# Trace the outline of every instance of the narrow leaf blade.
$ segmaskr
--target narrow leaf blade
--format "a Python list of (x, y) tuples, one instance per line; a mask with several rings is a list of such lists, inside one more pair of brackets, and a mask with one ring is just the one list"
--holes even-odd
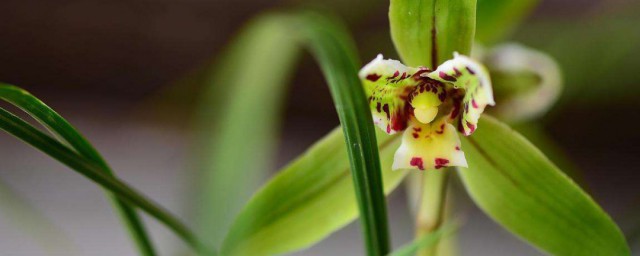
[[(27, 113), (44, 126), (61, 142), (68, 145), (79, 154), (94, 162), (101, 167), (99, 170), (109, 175), (114, 176), (113, 172), (106, 162), (94, 147), (68, 122), (56, 112), (34, 96), (27, 92), (17, 87), (11, 85), (0, 83), (0, 98), (18, 107)], [(147, 233), (143, 222), (133, 208), (113, 195), (109, 195), (115, 209), (116, 209), (136, 246), (140, 255), (151, 256), (156, 255), (155, 250)]]
[(215, 255), (215, 252), (208, 250), (192, 233), (184, 224), (167, 211), (154, 202), (144, 196), (128, 185), (106, 172), (103, 166), (78, 154), (70, 148), (40, 131), (18, 117), (1, 108), (0, 109), (0, 128), (69, 167), (80, 174), (95, 182), (103, 188), (113, 193), (127, 204), (135, 205), (163, 223), (197, 251), (206, 255)]

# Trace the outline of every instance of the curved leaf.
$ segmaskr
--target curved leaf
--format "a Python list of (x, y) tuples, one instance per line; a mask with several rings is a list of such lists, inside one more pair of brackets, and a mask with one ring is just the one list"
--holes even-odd
[[(49, 130), (61, 142), (68, 145), (81, 155), (98, 164), (101, 168), (100, 170), (113, 177), (113, 172), (95, 148), (68, 122), (45, 104), (29, 93), (17, 87), (0, 83), (0, 98), (5, 100), (26, 112)], [(141, 255), (150, 256), (155, 255), (155, 251), (142, 221), (133, 208), (113, 195), (109, 195), (112, 203), (117, 210), (126, 226), (131, 237), (135, 242), (139, 252)]]
[(274, 163), (281, 112), (290, 75), (301, 51), (299, 41), (285, 24), (282, 16), (266, 15), (257, 18), (248, 24), (238, 37), (232, 43), (222, 59), (210, 76), (209, 88), (204, 92), (196, 120), (195, 153), (197, 158), (199, 193), (195, 194), (198, 209), (196, 219), (199, 234), (207, 239), (208, 244), (217, 245), (221, 242), (236, 216), (255, 191), (260, 187)]
[[(20, 118), (1, 108), (0, 109), (0, 128), (55, 159), (95, 182), (115, 195), (126, 205), (135, 205), (163, 223), (197, 251), (206, 254), (214, 254), (214, 252), (209, 252), (184, 224), (164, 209), (109, 173), (104, 164), (80, 154), (57, 140), (45, 134)], [(12, 102), (32, 115), (50, 129), (63, 132), (56, 133), (63, 138), (74, 138), (75, 130), (58, 115), (36, 98), (25, 91), (13, 86), (3, 85), (0, 90), (6, 93), (1, 97), (11, 98)], [(67, 144), (84, 143), (80, 141), (74, 142), (66, 140)]]
[[(320, 241), (357, 218), (358, 214), (356, 202), (343, 135), (339, 128), (335, 130), (315, 144), (272, 179), (251, 199), (234, 224), (221, 249), (222, 255), (267, 255), (287, 253), (308, 247)], [(380, 153), (385, 194), (389, 193), (402, 181), (407, 171), (390, 171), (394, 153), (400, 142), (400, 136), (389, 136), (380, 132), (378, 141)]]
[(307, 13), (300, 15), (291, 21), (300, 32), (304, 42), (317, 61), (327, 82), (344, 134), (353, 182), (360, 215), (361, 226), (368, 255), (386, 255), (390, 250), (390, 240), (388, 230), (386, 204), (376, 135), (368, 102), (358, 75), (359, 64), (357, 63), (356, 48), (348, 33), (339, 23), (316, 14)]
[(505, 125), (490, 117), (483, 117), (481, 121), (483, 129), (479, 129), (475, 135), (462, 139), (470, 168), (460, 170), (459, 174), (469, 194), (482, 210), (507, 229), (540, 249), (555, 255), (630, 255), (629, 249), (620, 230), (607, 214), (578, 186), (563, 173), (526, 139)]
[[(347, 145), (345, 153), (349, 156), (353, 183), (355, 187), (355, 193), (361, 214), (362, 225), (368, 253), (372, 255), (386, 254), (389, 250), (389, 243), (386, 211), (377, 145), (371, 117), (363, 90), (357, 75), (357, 66), (354, 48), (345, 30), (329, 19), (313, 14), (282, 16), (281, 25), (292, 33), (299, 35), (301, 40), (316, 58), (327, 80), (345, 136), (343, 138)], [(313, 242), (307, 238), (301, 246), (299, 240), (307, 236), (292, 232), (295, 226), (291, 223), (277, 228), (266, 238), (254, 239), (255, 232), (263, 233), (272, 227), (262, 226), (273, 219), (290, 218), (281, 212), (283, 216), (273, 215), (273, 211), (278, 211), (277, 203), (292, 204), (285, 197), (276, 202), (270, 202), (273, 199), (256, 196), (243, 211), (233, 226), (223, 245), (223, 255), (236, 255), (281, 253), (305, 246)], [(275, 193), (289, 189), (303, 189), (294, 193), (286, 193), (291, 197), (296, 198), (309, 192), (310, 185), (299, 187), (295, 184), (281, 184), (274, 188)], [(324, 225), (319, 229), (327, 229), (320, 236), (324, 236), (352, 220), (347, 216), (347, 221), (336, 226)], [(335, 191), (352, 192), (337, 189), (322, 189), (331, 197)], [(330, 172), (319, 172), (315, 178), (330, 177)], [(263, 241), (280, 237), (278, 243), (265, 243)], [(323, 184), (315, 180), (309, 180), (314, 186)], [(349, 170), (348, 165), (337, 170), (344, 170), (347, 175)], [(277, 235), (282, 233), (290, 235), (285, 239)], [(322, 219), (322, 211), (316, 211), (317, 217)], [(305, 184), (305, 180), (298, 176), (300, 184)], [(342, 174), (338, 176), (348, 180), (349, 176)], [(341, 194), (345, 199), (351, 194)], [(309, 237), (318, 236), (313, 231)], [(313, 194), (320, 193), (315, 190), (310, 190)], [(265, 215), (266, 219), (254, 217)], [(309, 173), (309, 168), (301, 171)], [(349, 212), (350, 206), (344, 207)], [(305, 217), (304, 226), (308, 225)], [(324, 212), (328, 217), (332, 215)]]

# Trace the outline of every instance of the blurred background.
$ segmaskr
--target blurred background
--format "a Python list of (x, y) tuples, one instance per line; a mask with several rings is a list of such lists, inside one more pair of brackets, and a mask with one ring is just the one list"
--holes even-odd
[[(0, 81), (23, 87), (47, 103), (77, 127), (102, 153), (120, 177), (189, 222), (193, 171), (190, 167), (191, 127), (196, 98), (206, 85), (193, 78), (208, 68), (246, 21), (257, 14), (268, 10), (303, 6), (323, 9), (334, 13), (348, 25), (360, 49), (361, 62), (366, 62), (380, 52), (389, 57), (395, 57), (389, 34), (387, 15), (388, 1), (340, 0), (315, 1), (215, 0), (153, 0), (85, 1), (3, 0), (0, 5)], [(560, 101), (542, 121), (544, 128), (581, 175), (581, 184), (631, 237), (629, 242), (637, 252), (640, 247), (640, 132), (640, 5), (637, 1), (569, 0), (544, 0), (509, 37), (509, 41), (516, 41), (548, 53), (558, 61), (563, 71), (566, 86)], [(79, 175), (3, 132), (0, 136), (0, 179), (4, 194), (16, 194), (52, 223), (56, 239), (66, 240), (78, 255), (135, 255), (135, 250), (99, 188)], [(304, 55), (298, 65), (287, 100), (276, 170), (339, 124), (334, 108), (320, 71), (309, 56)], [(540, 255), (535, 249), (512, 236), (479, 211), (463, 194), (458, 194), (461, 210), (469, 219), (458, 237), (461, 255)], [(46, 255), (39, 243), (14, 213), (0, 205), (0, 255)], [(358, 227), (353, 224), (324, 241), (296, 255), (362, 255), (363, 249)], [(393, 243), (395, 247), (411, 240), (414, 223), (406, 207), (404, 191), (400, 189), (389, 198)], [(178, 255), (183, 249), (181, 242), (154, 220), (146, 219), (161, 255)]]

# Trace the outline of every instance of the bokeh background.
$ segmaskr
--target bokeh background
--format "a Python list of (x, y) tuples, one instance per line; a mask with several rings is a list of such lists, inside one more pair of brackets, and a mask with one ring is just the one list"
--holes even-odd
[[(79, 128), (102, 153), (120, 177), (189, 222), (193, 172), (191, 168), (193, 104), (206, 84), (189, 79), (207, 69), (248, 19), (267, 10), (304, 6), (318, 8), (334, 13), (348, 25), (358, 44), (362, 61), (367, 61), (380, 52), (393, 58), (386, 14), (389, 1), (339, 0), (316, 1), (214, 0), (151, 0), (85, 1), (3, 0), (0, 5), (0, 81), (21, 86), (45, 101)], [(508, 39), (545, 51), (556, 58), (564, 71), (565, 91), (559, 102), (540, 123), (581, 174), (581, 183), (627, 233), (634, 250), (640, 250), (640, 131), (640, 5), (637, 1), (571, 0), (544, 0)], [(25, 200), (36, 212), (52, 222), (55, 233), (51, 240), (69, 244), (73, 252), (59, 255), (134, 255), (135, 250), (99, 188), (65, 167), (2, 132), (0, 136), (0, 178), (4, 195), (13, 194)], [(276, 170), (339, 124), (329, 94), (318, 68), (309, 56), (303, 56), (293, 78), (291, 91), (288, 96)], [(475, 207), (464, 194), (458, 194), (459, 209), (468, 219), (458, 238), (461, 255), (540, 255), (535, 249), (507, 233)], [(29, 230), (39, 230), (39, 223), (25, 223), (0, 204), (0, 255), (46, 255), (39, 240), (30, 235)], [(359, 228), (353, 224), (319, 244), (296, 255), (362, 255), (363, 251)], [(411, 240), (413, 220), (407, 210), (404, 192), (400, 189), (389, 198), (393, 245), (397, 246)], [(162, 255), (179, 255), (184, 248), (180, 241), (154, 220), (146, 219)]]

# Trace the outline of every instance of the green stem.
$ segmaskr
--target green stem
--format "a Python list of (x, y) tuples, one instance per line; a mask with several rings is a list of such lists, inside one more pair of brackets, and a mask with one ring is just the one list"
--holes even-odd
[[(450, 171), (448, 168), (443, 170), (434, 170), (425, 172), (421, 184), (421, 192), (418, 211), (416, 218), (416, 237), (419, 238), (434, 232), (443, 224), (446, 200), (448, 179)], [(420, 250), (417, 255), (424, 256), (437, 255), (438, 247), (437, 245)]]

